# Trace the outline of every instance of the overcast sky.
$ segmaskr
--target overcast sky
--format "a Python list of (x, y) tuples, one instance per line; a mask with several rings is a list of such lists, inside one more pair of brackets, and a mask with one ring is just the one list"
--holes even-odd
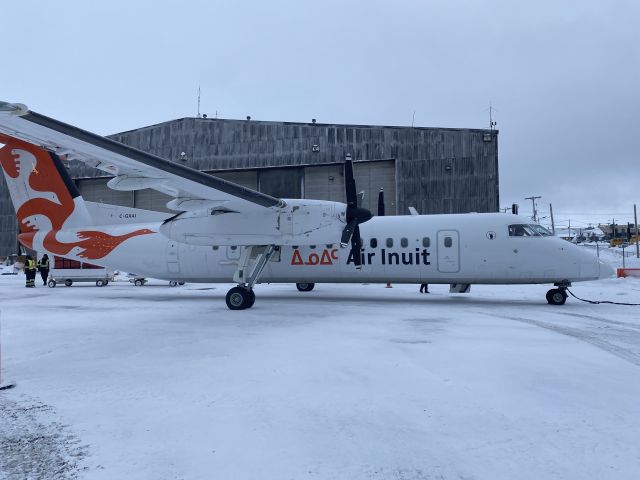
[(491, 101), (499, 130), (500, 194), (502, 207), (517, 201), (525, 214), (531, 211), (531, 202), (522, 198), (541, 194), (540, 209), (547, 212), (551, 202), (558, 221), (632, 217), (633, 202), (640, 203), (640, 0), (538, 0), (532, 3), (512, 0), (423, 0), (221, 1), (111, 0), (107, 2), (24, 0), (5, 3), (2, 8), (2, 67), (0, 100), (25, 103), (35, 111), (104, 135), (196, 114), (198, 85), (202, 90), (200, 111), (212, 116), (282, 121), (303, 121), (395, 125), (411, 125), (414, 110), (416, 126), (487, 128)]

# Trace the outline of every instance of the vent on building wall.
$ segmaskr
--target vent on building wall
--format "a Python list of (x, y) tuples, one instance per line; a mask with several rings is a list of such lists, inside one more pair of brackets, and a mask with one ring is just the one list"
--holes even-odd
[(450, 174), (453, 168), (453, 159), (451, 158), (449, 158), (445, 160), (445, 171), (449, 172)]

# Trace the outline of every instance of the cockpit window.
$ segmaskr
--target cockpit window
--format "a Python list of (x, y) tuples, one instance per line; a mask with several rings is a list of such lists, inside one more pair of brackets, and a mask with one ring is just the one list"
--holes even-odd
[(544, 227), (538, 224), (532, 224), (530, 225), (539, 235), (544, 236), (553, 236), (552, 232), (547, 229)]
[(509, 236), (539, 236), (539, 234), (533, 229), (531, 225), (525, 224), (515, 224), (513, 225), (509, 225)]
[(538, 224), (516, 224), (512, 225), (509, 225), (509, 236), (551, 236), (553, 235), (549, 230), (542, 226)]

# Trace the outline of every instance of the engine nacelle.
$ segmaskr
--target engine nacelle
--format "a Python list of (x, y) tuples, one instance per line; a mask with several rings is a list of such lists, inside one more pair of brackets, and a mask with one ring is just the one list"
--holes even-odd
[(345, 225), (346, 205), (341, 203), (315, 200), (286, 199), (284, 207), (259, 209), (255, 212), (238, 212), (215, 208), (181, 213), (165, 222), (160, 228), (160, 232), (167, 237), (178, 242), (195, 245), (236, 245), (241, 246), (274, 244), (279, 245), (306, 245), (338, 243)]

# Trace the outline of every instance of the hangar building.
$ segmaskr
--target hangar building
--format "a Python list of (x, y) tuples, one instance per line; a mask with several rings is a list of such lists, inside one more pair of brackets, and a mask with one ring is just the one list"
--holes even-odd
[[(356, 125), (259, 121), (192, 117), (179, 119), (109, 136), (116, 141), (280, 198), (307, 198), (345, 201), (343, 163), (346, 153), (353, 157), (357, 190), (366, 192), (362, 205), (376, 213), (378, 190), (384, 188), (386, 215), (408, 214), (408, 207), (413, 206), (422, 214), (481, 212), (497, 212), (499, 208), (498, 157), (497, 130)], [(109, 190), (105, 173), (72, 160), (68, 168), (85, 200), (170, 212), (165, 205), (170, 197), (153, 190), (126, 192)], [(16, 252), (17, 221), (3, 177), (0, 192), (0, 256)]]

